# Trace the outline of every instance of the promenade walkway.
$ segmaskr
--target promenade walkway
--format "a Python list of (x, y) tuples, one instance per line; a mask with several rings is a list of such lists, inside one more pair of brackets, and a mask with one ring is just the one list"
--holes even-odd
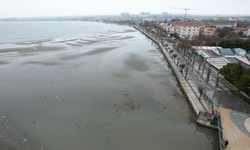
[[(188, 99), (193, 107), (194, 110), (197, 115), (197, 116), (201, 113), (206, 113), (211, 114), (212, 112), (212, 110), (210, 105), (202, 96), (199, 100), (199, 93), (197, 85), (193, 80), (186, 80), (184, 76), (185, 76), (185, 72), (183, 70), (183, 73), (180, 72), (180, 68), (176, 65), (177, 61), (173, 60), (170, 55), (168, 50), (156, 39), (149, 33), (147, 33), (138, 27), (134, 27), (137, 29), (148, 37), (152, 40), (157, 43), (162, 51), (163, 54), (168, 61), (171, 66), (173, 70), (176, 75), (177, 79), (181, 85)], [(181, 62), (182, 62), (186, 61), (183, 59), (178, 60)]]
[[(196, 113), (198, 115), (203, 112), (211, 113), (212, 109), (210, 104), (212, 103), (214, 110), (220, 112), (221, 116), (221, 122), (223, 130), (222, 138), (228, 140), (230, 145), (225, 149), (232, 150), (250, 150), (250, 105), (235, 95), (230, 91), (237, 91), (237, 89), (224, 79), (220, 78), (219, 82), (217, 87), (215, 87), (217, 75), (215, 71), (211, 71), (210, 77), (208, 81), (206, 79), (208, 70), (208, 66), (206, 64), (202, 75), (203, 66), (198, 70), (200, 62), (194, 59), (191, 61), (195, 60), (194, 65), (190, 65), (189, 65), (188, 76), (189, 80), (185, 79), (183, 74), (179, 71), (181, 69), (176, 65), (177, 57), (175, 61), (171, 58), (171, 55), (166, 47), (164, 47), (160, 42), (162, 38), (155, 36), (151, 33), (147, 33), (138, 27), (134, 27), (158, 44), (164, 55), (171, 66), (188, 98)], [(181, 54), (174, 50), (171, 43), (167, 43), (170, 49), (175, 51), (171, 54), (175, 53), (178, 54), (179, 64), (190, 62), (190, 64), (193, 64), (190, 60), (190, 56)], [(198, 87), (203, 85), (205, 92), (204, 96), (199, 101), (199, 94)], [(206, 115), (202, 118), (198, 119), (197, 122), (210, 127), (212, 126), (206, 123)]]

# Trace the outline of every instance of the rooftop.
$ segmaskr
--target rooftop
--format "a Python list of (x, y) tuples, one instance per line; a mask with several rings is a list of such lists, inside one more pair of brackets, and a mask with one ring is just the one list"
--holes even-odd
[(186, 26), (200, 26), (204, 25), (209, 26), (214, 26), (216, 25), (204, 23), (199, 21), (190, 21), (192, 22), (186, 21), (167, 21), (166, 23), (177, 25)]
[[(212, 46), (192, 46), (192, 48), (196, 50), (198, 54), (204, 57), (205, 58), (207, 58), (207, 61), (211, 63), (215, 68), (219, 69), (221, 68), (228, 63), (236, 63), (240, 62), (242, 66), (243, 66), (246, 68), (250, 68), (250, 55), (246, 55), (242, 56), (240, 55), (236, 55), (234, 51), (233, 50), (229, 48), (225, 48)], [(246, 50), (239, 48), (235, 48), (235, 50), (244, 51)], [(220, 56), (223, 55), (225, 56)]]
[(174, 18), (172, 19), (170, 20), (172, 21), (182, 21), (178, 18)]
[(226, 55), (235, 55), (234, 51), (232, 49), (228, 48), (223, 48), (225, 49), (219, 49), (217, 50), (221, 53), (219, 54)]
[(208, 59), (207, 57), (207, 62), (211, 63), (215, 68), (220, 69), (224, 66), (228, 64), (228, 61), (223, 58), (224, 57), (220, 57), (212, 58), (214, 57), (209, 57)]
[(244, 31), (248, 31), (248, 28), (238, 27), (231, 27), (231, 29), (236, 30)]
[(206, 22), (217, 23), (236, 23), (236, 21), (224, 20), (210, 20), (212, 21), (208, 21)]

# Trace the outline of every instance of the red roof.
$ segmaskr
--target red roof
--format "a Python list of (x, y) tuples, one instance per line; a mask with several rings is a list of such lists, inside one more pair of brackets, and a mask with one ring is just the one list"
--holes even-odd
[(173, 19), (170, 20), (172, 21), (181, 21), (181, 20), (177, 18), (173, 18)]
[(237, 27), (231, 27), (231, 29), (236, 30), (247, 31), (248, 29), (249, 28)]

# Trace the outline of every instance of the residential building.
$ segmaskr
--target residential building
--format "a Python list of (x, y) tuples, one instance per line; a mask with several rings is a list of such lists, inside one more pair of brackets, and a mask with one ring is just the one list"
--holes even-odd
[(199, 34), (201, 23), (202, 22), (178, 22), (177, 26), (176, 31), (180, 38), (184, 38), (186, 37), (190, 39), (194, 36), (198, 36)]
[(232, 27), (236, 27), (237, 26), (237, 22), (233, 21), (225, 20), (213, 20), (211, 21), (207, 21), (207, 23), (212, 24), (214, 24), (216, 27), (217, 28)]
[(162, 12), (162, 16), (168, 16), (168, 12)]
[(140, 16), (142, 17), (146, 16), (150, 16), (150, 12), (140, 12)]
[(234, 30), (233, 31), (237, 33), (242, 32), (243, 32), (244, 35), (249, 36), (250, 34), (250, 28), (236, 27), (232, 27), (230, 28)]
[(129, 13), (121, 13), (121, 16), (124, 17), (129, 17)]
[(200, 35), (211, 36), (216, 36), (216, 26), (213, 24), (202, 24), (200, 27)]
[(216, 20), (232, 20), (230, 21), (234, 20), (233, 21), (243, 20), (243, 18), (237, 17), (217, 17), (213, 19)]
[(165, 29), (168, 33), (172, 34), (176, 33), (178, 34), (180, 38), (186, 38), (186, 37), (190, 39), (194, 36), (204, 35), (207, 36), (211, 36), (215, 35), (216, 31), (216, 26), (212, 24), (209, 24), (198, 21), (169, 21), (165, 22), (165, 27), (163, 24), (163, 29)]
[(163, 28), (164, 30), (164, 27), (165, 27), (166, 32), (170, 34), (172, 34), (176, 33), (176, 27), (178, 22), (167, 21), (166, 23), (165, 21), (165, 25)]

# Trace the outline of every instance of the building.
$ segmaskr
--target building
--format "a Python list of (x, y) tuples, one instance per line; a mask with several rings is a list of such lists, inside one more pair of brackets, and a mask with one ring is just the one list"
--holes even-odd
[(172, 34), (177, 33), (180, 38), (186, 38), (186, 37), (190, 39), (194, 36), (204, 35), (207, 36), (215, 36), (216, 34), (216, 26), (212, 24), (209, 24), (198, 21), (169, 21), (165, 22), (165, 27), (163, 24), (163, 29), (164, 29), (170, 34)]
[(237, 17), (216, 17), (218, 18), (214, 18), (214, 20), (227, 20), (234, 21), (243, 20), (243, 18)]
[(214, 24), (216, 27), (217, 28), (232, 27), (236, 27), (237, 26), (237, 22), (233, 21), (225, 20), (213, 20), (211, 21), (207, 21), (207, 23), (212, 24)]
[(250, 28), (236, 27), (232, 27), (230, 28), (234, 30), (233, 31), (237, 33), (242, 32), (243, 32), (244, 35), (249, 36), (250, 34)]
[(176, 33), (177, 22), (175, 22), (167, 21), (166, 23), (165, 21), (165, 26), (163, 26), (163, 29), (165, 29), (167, 33), (172, 34)]
[(162, 12), (162, 16), (168, 16), (168, 12)]
[(246, 50), (239, 48), (232, 48), (233, 50), (237, 55), (244, 56), (246, 55)]
[(200, 35), (209, 36), (216, 36), (216, 26), (213, 24), (202, 24), (200, 27)]
[(140, 12), (140, 16), (142, 17), (146, 16), (150, 16), (150, 12)]
[(246, 51), (242, 49), (238, 48), (224, 48), (220, 47), (204, 46), (192, 46), (192, 49), (196, 51), (199, 55), (206, 59), (211, 65), (217, 69), (221, 69), (221, 68), (229, 63), (239, 63), (246, 68), (250, 68), (250, 60), (246, 54)]
[(200, 26), (201, 26), (201, 22), (179, 22), (177, 23), (177, 27), (176, 31), (179, 37), (182, 38), (186, 38), (186, 37), (190, 39), (194, 36), (199, 36)]
[(129, 17), (129, 13), (121, 13), (121, 16), (124, 17)]
[(177, 21), (182, 21), (178, 18), (172, 18), (170, 21), (174, 22)]

